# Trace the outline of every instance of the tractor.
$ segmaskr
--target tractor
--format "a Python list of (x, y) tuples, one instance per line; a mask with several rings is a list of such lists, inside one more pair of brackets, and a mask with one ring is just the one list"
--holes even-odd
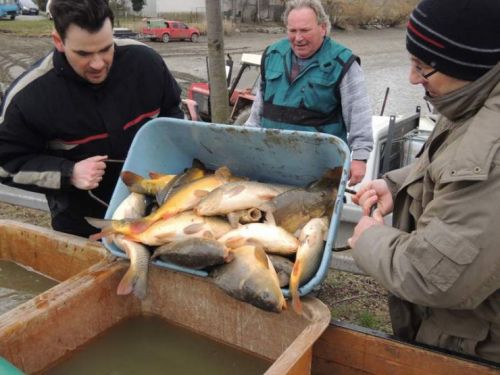
[[(226, 62), (226, 74), (228, 86), (228, 91), (229, 103), (231, 110), (228, 122), (237, 125), (243, 125), (249, 116), (252, 104), (255, 98), (255, 91), (258, 86), (258, 81), (260, 78), (260, 66), (261, 56), (256, 54), (251, 54), (243, 53), (241, 59), (241, 66), (236, 76), (232, 80), (233, 61), (229, 53)], [(187, 98), (183, 100), (183, 108), (187, 118), (196, 121), (202, 121), (211, 122), (210, 97), (210, 91), (209, 84), (205, 82), (197, 82), (191, 84), (188, 89)]]

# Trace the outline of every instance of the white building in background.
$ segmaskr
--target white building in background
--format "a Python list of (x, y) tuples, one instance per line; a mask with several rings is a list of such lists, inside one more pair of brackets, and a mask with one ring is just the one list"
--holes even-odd
[[(226, 17), (234, 17), (238, 20), (245, 22), (263, 20), (279, 20), (283, 11), (283, 5), (282, 0), (219, 0), (221, 3), (221, 9)], [(156, 17), (162, 13), (190, 12), (204, 15), (205, 11), (206, 0), (145, 0), (146, 4), (141, 14), (146, 17)], [(218, 0), (209, 0), (213, 2)]]
[[(146, 4), (142, 10), (141, 15), (147, 17), (156, 17), (162, 13), (189, 12), (205, 14), (205, 0), (146, 0)], [(131, 10), (131, 3), (129, 0), (129, 7)]]
[[(145, 1), (155, 2), (158, 14), (159, 13), (184, 12), (205, 13), (205, 0), (151, 0), (147, 0)], [(217, 0), (210, 0), (215, 1)]]

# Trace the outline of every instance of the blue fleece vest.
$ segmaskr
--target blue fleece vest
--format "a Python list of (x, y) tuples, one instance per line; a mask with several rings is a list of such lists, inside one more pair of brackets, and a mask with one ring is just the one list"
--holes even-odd
[(357, 58), (350, 50), (327, 37), (318, 51), (310, 58), (310, 62), (291, 83), (290, 77), (292, 62), (292, 50), (289, 42), (286, 38), (274, 44), (266, 49), (261, 67), (263, 90), (263, 106), (262, 127), (269, 128), (308, 131), (317, 131), (334, 135), (346, 141), (347, 133), (342, 116), (339, 85), (349, 67)]

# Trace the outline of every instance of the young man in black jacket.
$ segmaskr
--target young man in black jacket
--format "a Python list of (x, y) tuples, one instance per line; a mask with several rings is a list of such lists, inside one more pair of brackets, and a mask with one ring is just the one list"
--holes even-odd
[(106, 0), (53, 0), (50, 8), (55, 28), (52, 35), (55, 49), (16, 80), (6, 93), (0, 112), (0, 182), (25, 189), (42, 192), (46, 195), (51, 212), (53, 229), (86, 237), (97, 231), (84, 220), (84, 216), (103, 217), (106, 207), (90, 196), (89, 191), (104, 201), (109, 201), (119, 176), (121, 164), (106, 162), (110, 159), (124, 159), (135, 135), (142, 125), (151, 119), (160, 116), (182, 118), (183, 114), (179, 107), (181, 90), (160, 56), (150, 48), (135, 41), (113, 40), (113, 14)]

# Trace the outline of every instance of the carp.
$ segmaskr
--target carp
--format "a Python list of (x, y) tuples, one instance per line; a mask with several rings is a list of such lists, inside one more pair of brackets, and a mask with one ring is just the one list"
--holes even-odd
[(223, 184), (237, 178), (232, 176), (228, 168), (222, 167), (217, 170), (214, 175), (207, 176), (188, 183), (182, 186), (171, 195), (163, 205), (149, 215), (137, 220), (123, 220), (108, 222), (99, 219), (85, 218), (90, 224), (99, 228), (103, 228), (101, 232), (94, 234), (89, 237), (91, 240), (95, 240), (111, 235), (109, 234), (118, 233), (123, 234), (129, 237), (134, 234), (139, 234), (145, 231), (154, 223), (162, 219), (166, 220), (181, 212), (189, 210), (197, 204), (201, 198), (210, 191)]
[(197, 269), (202, 269), (208, 267), (225, 263), (231, 259), (227, 248), (221, 243), (213, 239), (201, 238), (190, 238), (182, 240), (176, 241), (157, 247), (152, 256), (153, 259), (159, 258), (164, 261), (173, 263), (182, 266)]
[(257, 246), (247, 245), (230, 251), (235, 258), (230, 262), (215, 268), (210, 274), (216, 285), (233, 297), (240, 300), (251, 304), (265, 310), (280, 313), (286, 306), (286, 302), (280, 288), (277, 274), (271, 262), (262, 248)]
[(194, 210), (198, 215), (205, 216), (224, 215), (235, 211), (248, 209), (257, 207), (285, 191), (283, 188), (254, 181), (237, 181), (222, 185), (212, 191), (197, 204)]
[(256, 243), (265, 248), (266, 252), (283, 255), (290, 255), (295, 254), (299, 243), (297, 239), (291, 234), (282, 228), (277, 226), (263, 223), (252, 223), (243, 225), (238, 228), (232, 230), (217, 239), (230, 248), (236, 248), (242, 246), (246, 243)]
[[(126, 295), (132, 292), (140, 299), (144, 299), (147, 293), (147, 279), (150, 254), (149, 250), (143, 245), (127, 240), (121, 235), (113, 235), (112, 240), (116, 246), (126, 253), (130, 261), (130, 266), (118, 285), (117, 292), (118, 295)], [(120, 204), (111, 217), (115, 220), (127, 219), (134, 219), (142, 217), (146, 209), (146, 200), (143, 194), (131, 192)]]
[[(150, 246), (159, 246), (171, 242), (193, 237), (202, 238), (217, 239), (232, 229), (229, 223), (221, 218), (213, 217), (201, 217), (195, 214), (191, 211), (187, 211), (176, 215), (168, 220), (163, 219), (156, 222), (143, 232), (139, 233), (125, 233), (127, 238)], [(119, 232), (124, 233), (121, 229)]]
[(312, 218), (301, 230), (299, 238), (300, 244), (298, 248), (290, 279), (289, 288), (290, 294), (292, 298), (292, 304), (294, 311), (301, 315), (302, 312), (302, 306), (300, 301), (299, 286), (308, 281), (314, 274), (317, 270), (321, 261), (324, 247), (324, 239), (328, 229), (328, 220), (325, 216), (321, 218)]
[(167, 219), (181, 212), (192, 209), (204, 197), (210, 192), (220, 186), (231, 181), (240, 179), (232, 176), (231, 173), (227, 167), (220, 167), (214, 174), (197, 179), (181, 186), (171, 194), (161, 206), (155, 212), (143, 218), (143, 222), (151, 224), (162, 218)]
[(171, 194), (177, 190), (181, 186), (204, 177), (213, 172), (208, 170), (207, 170), (201, 162), (194, 158), (191, 168), (184, 169), (184, 172), (177, 175), (166, 184), (156, 195), (157, 201), (161, 205), (169, 198)]
[(283, 193), (273, 199), (265, 204), (259, 207), (266, 215), (266, 219), (269, 223), (273, 223), (283, 228), (287, 231), (294, 234), (303, 227), (303, 225), (313, 218), (329, 215), (333, 207), (336, 195), (336, 189), (332, 192), (327, 190), (311, 191), (301, 188), (297, 188)]
[(283, 193), (258, 208), (266, 213), (266, 221), (278, 225), (282, 227), (291, 233), (296, 234), (310, 219), (325, 216), (331, 216), (343, 170), (341, 166), (336, 168), (327, 170), (320, 179), (312, 182), (305, 188), (296, 188)]

